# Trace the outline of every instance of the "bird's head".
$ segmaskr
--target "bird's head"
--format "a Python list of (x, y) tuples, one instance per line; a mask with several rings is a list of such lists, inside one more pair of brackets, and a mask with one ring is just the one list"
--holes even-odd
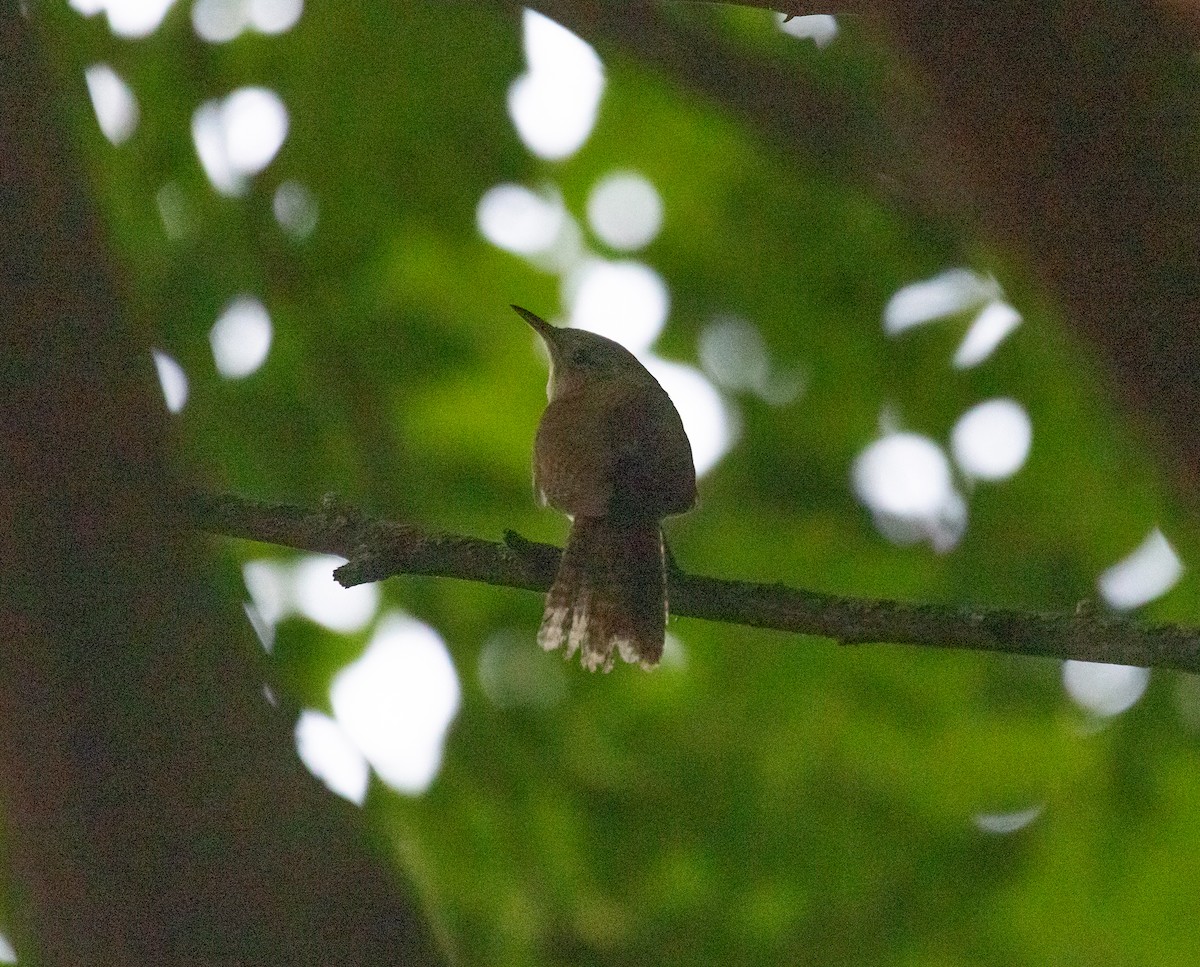
[(552, 400), (558, 397), (571, 395), (604, 384), (614, 382), (641, 384), (651, 383), (657, 385), (656, 381), (631, 352), (612, 340), (582, 329), (555, 327), (528, 310), (514, 305), (513, 309), (540, 335), (548, 349), (550, 357), (550, 377), (547, 396)]

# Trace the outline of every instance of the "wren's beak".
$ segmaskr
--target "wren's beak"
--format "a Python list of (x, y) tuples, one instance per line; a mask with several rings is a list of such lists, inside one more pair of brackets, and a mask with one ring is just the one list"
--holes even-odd
[(521, 316), (542, 338), (546, 343), (548, 349), (554, 345), (558, 329), (528, 310), (512, 304), (511, 308)]

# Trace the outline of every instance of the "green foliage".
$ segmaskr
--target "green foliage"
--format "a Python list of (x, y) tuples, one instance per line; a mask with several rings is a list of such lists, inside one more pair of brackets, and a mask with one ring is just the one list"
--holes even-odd
[[(663, 196), (665, 228), (641, 257), (666, 279), (674, 301), (659, 353), (696, 366), (699, 336), (714, 317), (734, 314), (757, 326), (778, 369), (803, 377), (803, 392), (782, 406), (727, 392), (742, 429), (734, 448), (701, 483), (701, 508), (668, 526), (675, 555), (687, 570), (863, 595), (1066, 610), (1095, 595), (1095, 578), (1160, 523), (1185, 560), (1194, 555), (1198, 531), (1168, 499), (1147, 454), (1120, 423), (1087, 354), (1067, 338), (1028, 269), (977, 243), (970, 267), (997, 274), (1026, 321), (982, 366), (959, 372), (948, 365), (967, 320), (950, 320), (888, 339), (879, 318), (895, 289), (958, 264), (940, 233), (825, 169), (787, 156), (722, 109), (606, 49), (607, 86), (597, 127), (581, 151), (565, 162), (540, 162), (523, 148), (504, 109), (507, 87), (523, 67), (519, 18), (485, 4), (369, 2), (309, 5), (294, 31), (212, 47), (195, 39), (182, 7), (147, 41), (115, 42), (100, 22), (60, 15), (53, 26), (91, 173), (135, 317), (188, 372), (191, 399), (176, 419), (180, 465), (199, 480), (259, 497), (311, 501), (332, 490), (368, 511), (436, 529), (561, 541), (565, 523), (531, 502), (528, 453), (544, 397), (544, 366), (510, 301), (552, 317), (561, 307), (558, 279), (485, 242), (474, 223), (478, 199), (497, 182), (552, 183), (578, 219), (596, 178), (619, 168), (645, 173)], [(650, 675), (625, 667), (597, 677), (538, 653), (523, 666), (547, 700), (495, 704), (479, 682), (484, 646), (532, 652), (541, 603), (535, 595), (447, 581), (395, 579), (384, 588), (385, 606), (415, 614), (445, 637), (465, 692), (437, 780), (425, 795), (405, 798), (375, 783), (366, 810), (466, 964), (1191, 964), (1190, 922), (1198, 897), (1194, 686), (1159, 672), (1139, 705), (1104, 725), (1087, 719), (1062, 692), (1059, 664), (921, 649), (854, 649), (737, 627), (673, 620), (684, 658)], [(901, 425), (943, 442), (965, 408), (998, 395), (1021, 401), (1034, 423), (1032, 455), (1013, 480), (974, 487), (965, 539), (949, 554), (887, 543), (851, 492), (850, 467), (889, 410)], [(242, 198), (220, 198), (208, 185), (190, 143), (191, 113), (201, 101), (249, 83), (272, 86), (286, 101), (292, 125), (282, 151)], [(765, 13), (741, 12), (709, 23), (734, 48), (802, 70), (866, 103), (886, 81), (886, 54), (852, 31), (820, 53), (774, 32)], [(279, 625), (274, 660), (289, 703), (322, 708), (331, 678), (366, 642), (294, 618)], [(263, 299), (276, 335), (264, 368), (236, 383), (216, 375), (206, 335), (225, 302), (241, 291)], [(79, 79), (83, 65), (105, 59), (127, 78), (140, 101), (142, 122), (129, 144), (114, 149), (97, 134)], [(287, 178), (308, 185), (320, 205), (317, 230), (302, 243), (286, 238), (271, 217), (271, 194)], [(1030, 826), (1005, 836), (981, 832), (974, 815), (1042, 808)], [(1188, 577), (1150, 611), (1184, 621), (1198, 612), (1196, 582)], [(182, 197), (186, 235), (165, 235), (155, 196), (168, 183)], [(280, 552), (240, 545), (223, 552), (226, 585), (242, 560)]]

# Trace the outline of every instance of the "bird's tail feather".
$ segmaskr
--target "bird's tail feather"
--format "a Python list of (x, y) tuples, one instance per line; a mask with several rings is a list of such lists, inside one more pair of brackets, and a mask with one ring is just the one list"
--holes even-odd
[(658, 663), (663, 651), (667, 610), (663, 543), (659, 522), (652, 520), (633, 523), (616, 522), (608, 518), (579, 518), (574, 521), (554, 584), (549, 591), (538, 641), (548, 651), (565, 645), (567, 659), (579, 651), (584, 668), (610, 670), (617, 652), (626, 661), (650, 668)]

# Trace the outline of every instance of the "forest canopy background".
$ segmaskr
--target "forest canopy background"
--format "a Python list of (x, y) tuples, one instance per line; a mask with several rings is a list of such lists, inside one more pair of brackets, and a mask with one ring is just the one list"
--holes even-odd
[[(544, 360), (508, 303), (605, 331), (644, 354), (678, 402), (698, 454), (701, 506), (668, 526), (672, 553), (685, 570), (846, 595), (1037, 610), (1114, 609), (1195, 624), (1194, 368), (1197, 310), (1195, 63), (1189, 26), (1160, 11), (1106, 4), (1077, 20), (1019, 6), (944, 21), (920, 8), (785, 24), (770, 11), (696, 4), (423, 4), (175, 3), (149, 28), (81, 3), (34, 9), (62, 99), (41, 104), (66, 149), (6, 175), (84, 187), (100, 229), (75, 235), (83, 310), (121, 334), (108, 351), (147, 392), (120, 413), (139, 460), (203, 488), (316, 506), (327, 492), (365, 513), (444, 532), (562, 542), (564, 521), (533, 506), (528, 455), (544, 396)], [(374, 909), (466, 963), (1191, 963), (1200, 689), (1191, 675), (921, 649), (839, 649), (816, 640), (678, 618), (662, 669), (591, 676), (535, 649), (539, 596), (463, 582), (410, 578), (339, 592), (330, 561), (251, 542), (210, 541), (192, 559), (199, 637), (224, 643), (187, 661), (166, 631), (140, 652), (114, 632), (97, 679), (82, 708), (121, 708), (158, 771), (141, 799), (112, 778), (120, 821), (98, 857), (83, 836), (64, 865), (117, 863), (132, 882), (182, 856), (180, 884), (243, 925), (214, 940), (190, 920), (180, 950), (278, 949), (295, 962), (307, 929), (324, 945)], [(251, 787), (243, 834), (271, 853), (270, 790), (306, 783), (296, 750), (333, 791), (310, 782), (292, 836), (311, 845), (351, 829), (327, 871), (292, 885), (285, 861), (235, 876), (232, 847), (190, 879), (187, 848), (131, 860), (121, 833), (175, 814), (161, 803), (177, 783), (195, 841)], [(56, 881), (20, 750), (5, 753), (15, 875), (3, 909), (19, 955), (95, 931), (117, 946), (137, 904), (111, 886), (78, 886), (61, 904), (90, 903), (100, 926), (51, 926), (42, 899)], [(119, 558), (115, 584), (101, 567), (28, 594), (70, 593), (80, 615), (140, 572)], [(89, 711), (76, 723), (114, 763), (110, 778), (138, 775), (119, 748), (128, 733)], [(302, 926), (316, 897), (343, 898), (325, 927)], [(87, 757), (70, 752), (58, 773), (90, 791)], [(52, 737), (28, 698), (29, 744)], [(288, 881), (272, 905), (236, 905)], [(203, 733), (225, 718), (226, 746)]]

